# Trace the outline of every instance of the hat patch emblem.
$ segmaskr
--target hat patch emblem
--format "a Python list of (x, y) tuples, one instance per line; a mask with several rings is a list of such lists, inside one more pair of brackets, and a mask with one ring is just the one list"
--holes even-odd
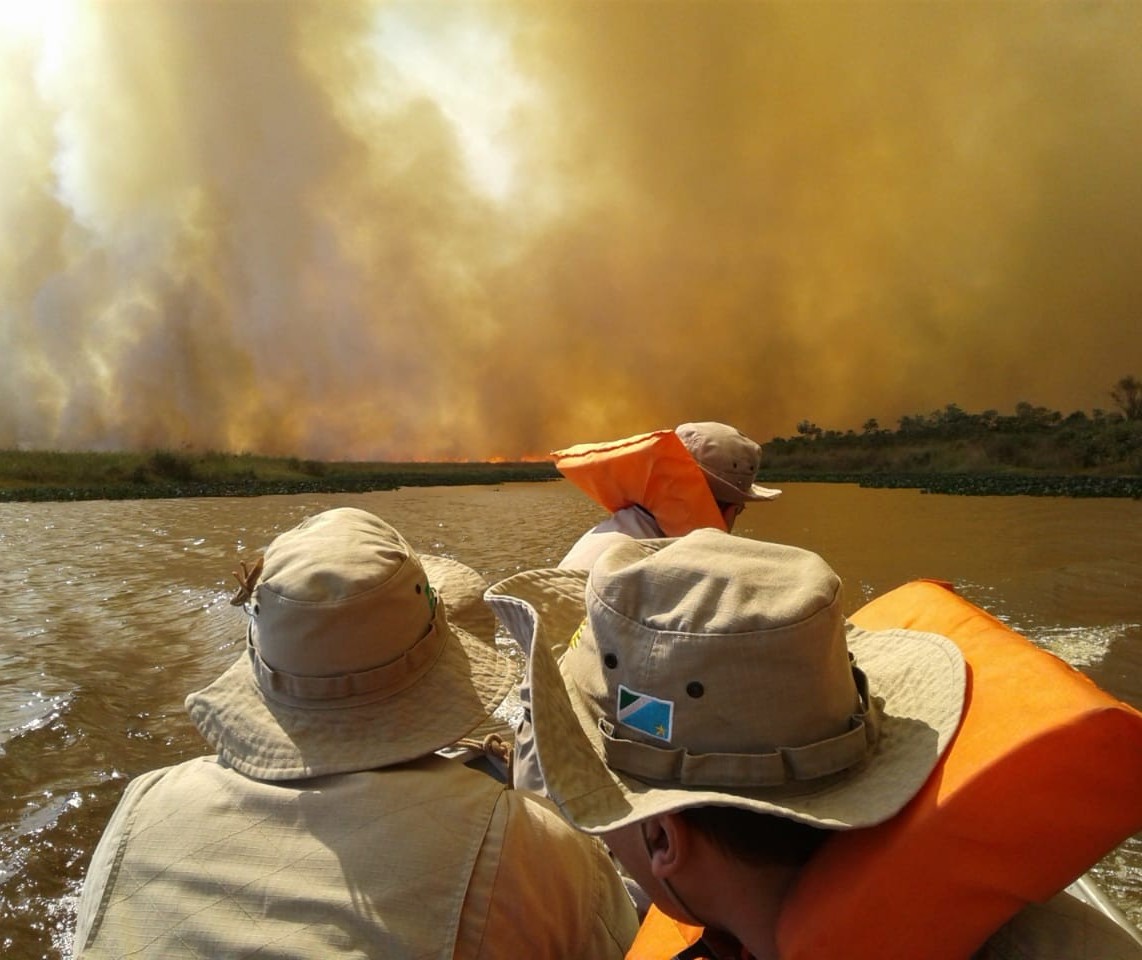
[(674, 703), (632, 690), (624, 685), (618, 685), (617, 719), (619, 723), (653, 737), (667, 742), (671, 741)]

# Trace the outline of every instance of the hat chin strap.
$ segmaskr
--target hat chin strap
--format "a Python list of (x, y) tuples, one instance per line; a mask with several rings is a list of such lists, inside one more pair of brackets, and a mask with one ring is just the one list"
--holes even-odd
[(870, 696), (867, 677), (854, 663), (852, 671), (861, 707), (849, 717), (847, 730), (836, 736), (798, 747), (779, 747), (767, 753), (691, 753), (685, 747), (667, 748), (616, 737), (614, 724), (604, 718), (598, 721), (608, 767), (646, 781), (671, 782), (694, 787), (775, 787), (818, 780), (845, 771), (862, 763), (871, 752), (880, 736), (881, 701)]

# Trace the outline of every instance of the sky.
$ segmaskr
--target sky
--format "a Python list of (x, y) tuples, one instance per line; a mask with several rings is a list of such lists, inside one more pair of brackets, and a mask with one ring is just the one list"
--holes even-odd
[(760, 442), (792, 434), (803, 419), (839, 431), (945, 408), (1011, 413), (1020, 401), (1063, 412), (1114, 409), (1108, 391), (1121, 376), (1142, 372), (1142, 2), (663, 0), (366, 3), (271, 0), (0, 0), (0, 448), (218, 450), (334, 460), (519, 459), (695, 420), (729, 421)]

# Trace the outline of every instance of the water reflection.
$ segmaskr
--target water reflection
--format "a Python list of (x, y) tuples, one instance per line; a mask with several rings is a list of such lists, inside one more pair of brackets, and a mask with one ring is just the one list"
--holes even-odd
[[(413, 489), (358, 495), (49, 504), (0, 504), (0, 894), (0, 949), (6, 957), (66, 957), (74, 901), (89, 855), (128, 778), (208, 751), (183, 712), (183, 697), (221, 673), (243, 649), (244, 614), (228, 604), (238, 560), (254, 558), (276, 534), (323, 508), (352, 505), (371, 510), (396, 525), (420, 551), (458, 558), (493, 580), (530, 567), (552, 565), (601, 512), (565, 482), (487, 487)], [(1142, 502), (929, 496), (917, 492), (790, 484), (781, 500), (747, 509), (735, 532), (803, 546), (823, 554), (845, 580), (849, 611), (885, 590), (920, 576), (947, 579), (962, 594), (1081, 669), (1113, 694), (1142, 707)], [(1131, 841), (1102, 862), (1099, 877), (1142, 923), (1142, 844)]]

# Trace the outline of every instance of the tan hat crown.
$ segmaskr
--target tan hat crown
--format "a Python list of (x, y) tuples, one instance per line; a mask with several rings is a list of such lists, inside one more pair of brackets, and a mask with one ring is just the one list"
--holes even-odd
[(242, 587), (232, 602), (244, 602), (250, 617), (243, 654), (218, 679), (187, 696), (186, 708), (199, 731), (225, 761), (248, 777), (276, 781), (379, 768), (428, 755), (486, 724), (511, 687), (515, 672), (511, 661), (495, 648), (493, 619), (481, 597), (487, 584), (476, 571), (453, 559), (417, 554), (394, 528), (371, 513), (355, 508), (337, 508), (321, 512), (273, 539), (263, 561), (237, 575)]
[(832, 775), (860, 763), (875, 744), (877, 715), (848, 654), (840, 579), (819, 556), (799, 548), (742, 540), (728, 552), (724, 534), (699, 530), (674, 544), (632, 541), (610, 549), (593, 568), (587, 584), (587, 624), (565, 664), (566, 673), (594, 707), (612, 767), (646, 779), (675, 781), (692, 785), (774, 785)]
[(366, 511), (345, 507), (316, 515), (276, 538), (266, 552), (263, 574), (252, 595), (249, 649), (258, 682), (268, 697), (294, 702), (366, 697), (402, 688), (435, 656), (436, 598), (416, 553), (394, 528)]
[(755, 484), (754, 480), (761, 463), (761, 446), (734, 428), (720, 422), (696, 422), (680, 424), (674, 431), (706, 476), (712, 492), (717, 500), (727, 503), (740, 503), (748, 501), (775, 499), (781, 492)]

